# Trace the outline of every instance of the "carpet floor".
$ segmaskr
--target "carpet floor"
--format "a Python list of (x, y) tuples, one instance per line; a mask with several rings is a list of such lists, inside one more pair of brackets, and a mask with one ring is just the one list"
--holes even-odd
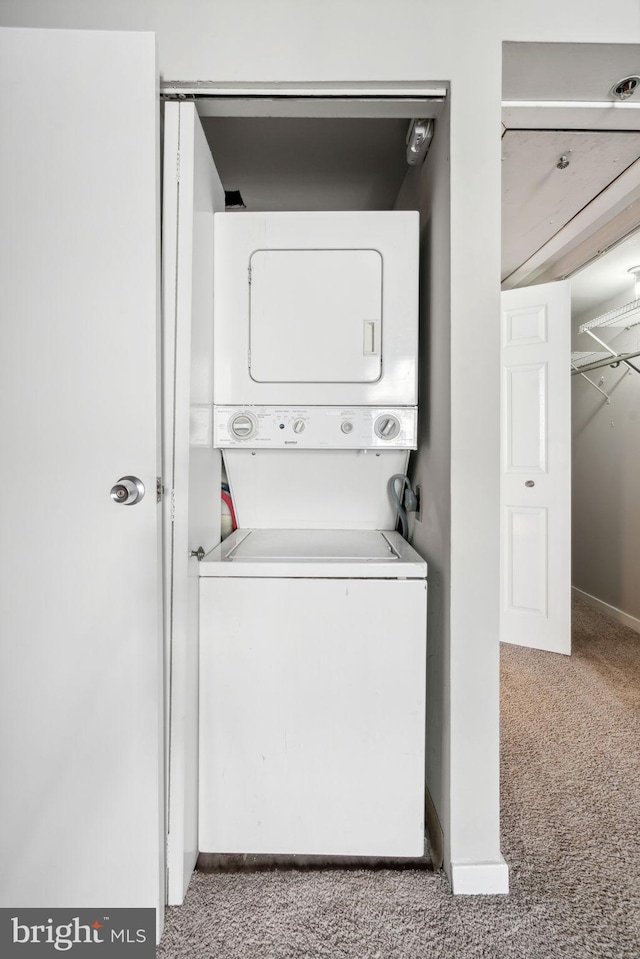
[(573, 616), (573, 655), (569, 658), (512, 646), (502, 648), (502, 851), (510, 867), (510, 895), (492, 897), (452, 897), (445, 875), (421, 869), (281, 869), (195, 872), (184, 905), (168, 909), (158, 959), (339, 959), (478, 959), (638, 959), (640, 953), (640, 792), (638, 778), (638, 746), (640, 742), (640, 636), (576, 599)]

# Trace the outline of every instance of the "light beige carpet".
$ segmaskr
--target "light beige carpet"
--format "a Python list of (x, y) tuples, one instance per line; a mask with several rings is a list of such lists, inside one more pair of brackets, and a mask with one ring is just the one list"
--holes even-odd
[(513, 647), (502, 649), (502, 846), (511, 868), (509, 897), (452, 897), (444, 875), (417, 869), (270, 869), (253, 872), (196, 872), (183, 907), (169, 909), (159, 957), (205, 959), (360, 959), (474, 959), (485, 956), (494, 959), (640, 959), (640, 798), (638, 755), (640, 739), (640, 636), (578, 601), (574, 605), (574, 652), (571, 658)]

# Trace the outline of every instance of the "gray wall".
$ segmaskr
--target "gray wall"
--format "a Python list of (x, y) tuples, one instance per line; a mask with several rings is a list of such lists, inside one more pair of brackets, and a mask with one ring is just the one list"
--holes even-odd
[(420, 209), (421, 235), (420, 355), (419, 366), (419, 452), (412, 456), (411, 480), (421, 487), (421, 522), (411, 521), (411, 541), (428, 563), (428, 677), (427, 700), (427, 786), (445, 835), (449, 834), (449, 724), (442, 721), (449, 713), (449, 695), (451, 556), (450, 532), (451, 520), (451, 374), (450, 275), (450, 178), (449, 148), (450, 132), (448, 106), (437, 121), (434, 139), (424, 164), (418, 169), (410, 170), (396, 204), (399, 209)]
[[(610, 396), (610, 404), (579, 375), (572, 378), (573, 425), (572, 505), (572, 582), (575, 587), (635, 618), (640, 619), (640, 375), (621, 366), (617, 369), (605, 367), (588, 375), (606, 391)], [(573, 317), (573, 350), (600, 349), (587, 334), (576, 335), (579, 324), (630, 300), (628, 293), (602, 304), (596, 309)], [(640, 350), (640, 326), (626, 332), (618, 329), (593, 331), (619, 352)]]

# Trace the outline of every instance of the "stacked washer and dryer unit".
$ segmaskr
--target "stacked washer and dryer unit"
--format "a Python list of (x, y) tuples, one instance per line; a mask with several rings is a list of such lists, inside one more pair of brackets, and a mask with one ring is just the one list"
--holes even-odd
[(391, 475), (405, 472), (409, 453), (417, 444), (418, 216), (417, 212), (220, 214), (215, 218), (214, 311), (214, 446), (221, 448), (239, 528), (201, 562), (199, 846), (202, 853), (239, 854), (404, 857), (424, 854), (426, 631), (426, 563), (394, 529), (396, 517), (386, 488)]

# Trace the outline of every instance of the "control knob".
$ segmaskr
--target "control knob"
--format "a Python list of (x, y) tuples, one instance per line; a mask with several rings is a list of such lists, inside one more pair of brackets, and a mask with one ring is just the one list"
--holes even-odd
[(295, 419), (293, 426), (293, 433), (299, 434), (303, 432), (305, 428), (305, 421), (302, 419)]
[(241, 412), (233, 415), (230, 420), (229, 425), (229, 431), (234, 438), (244, 440), (252, 438), (255, 434), (257, 430), (257, 423), (255, 418), (251, 413)]
[(375, 433), (380, 439), (388, 441), (396, 438), (400, 432), (401, 426), (398, 417), (392, 414), (382, 414), (375, 419), (374, 427)]

